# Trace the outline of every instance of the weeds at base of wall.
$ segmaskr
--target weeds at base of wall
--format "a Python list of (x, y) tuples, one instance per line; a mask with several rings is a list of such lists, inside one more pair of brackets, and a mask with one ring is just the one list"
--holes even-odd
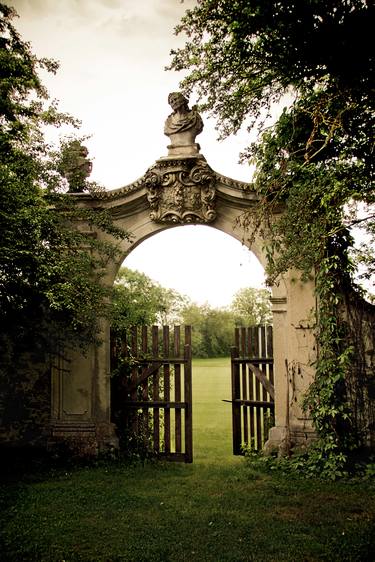
[(368, 480), (375, 479), (375, 455), (364, 450), (352, 457), (349, 464), (347, 457), (343, 455), (341, 459), (336, 451), (331, 457), (327, 456), (326, 449), (326, 443), (319, 440), (310, 445), (305, 451), (292, 453), (290, 457), (279, 457), (276, 453), (272, 455), (265, 455), (261, 451), (257, 451), (250, 445), (243, 445), (242, 449), (247, 467), (254, 470), (267, 473), (278, 472), (284, 475), (292, 477), (315, 478), (334, 481), (340, 479), (361, 479)]

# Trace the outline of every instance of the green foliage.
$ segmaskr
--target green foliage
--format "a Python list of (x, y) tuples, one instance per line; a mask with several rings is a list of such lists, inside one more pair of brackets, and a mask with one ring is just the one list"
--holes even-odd
[(83, 192), (87, 187), (87, 178), (90, 174), (92, 170), (92, 162), (87, 158), (88, 154), (87, 148), (83, 145), (81, 141), (77, 139), (67, 139), (61, 143), (58, 168), (58, 171), (66, 178), (69, 185), (69, 191), (75, 193)]
[(117, 276), (113, 290), (111, 321), (112, 329), (116, 334), (120, 334), (130, 327), (138, 325), (167, 324), (179, 323), (181, 310), (187, 304), (188, 298), (173, 290), (165, 288), (142, 273), (122, 266)]
[(192, 325), (192, 353), (194, 357), (222, 357), (228, 355), (230, 347), (233, 343), (233, 336), (235, 323), (233, 314), (228, 310), (217, 308), (213, 308), (206, 304), (201, 306), (195, 304), (191, 304), (182, 311), (182, 318), (184, 324)]
[(236, 132), (247, 118), (255, 120), (284, 95), (286, 90), (292, 88), (296, 91), (309, 91), (332, 75), (340, 88), (355, 91), (361, 96), (371, 91), (373, 76), (373, 66), (371, 34), (373, 7), (370, 2), (359, 0), (332, 0), (328, 4), (322, 0), (306, 0), (292, 3), (287, 0), (264, 2), (260, 0), (201, 0), (194, 9), (187, 11), (176, 31), (186, 33), (188, 40), (184, 48), (172, 52), (171, 69), (190, 71), (182, 83), (187, 90), (195, 89), (203, 103), (203, 108), (208, 110), (220, 119), (219, 127), (224, 134)]
[(257, 289), (249, 287), (239, 290), (234, 296), (231, 306), (231, 310), (237, 317), (236, 325), (253, 326), (271, 324), (272, 322), (272, 316), (270, 300), (271, 293), (266, 289)]
[[(56, 106), (44, 107), (48, 97), (37, 75), (39, 67), (55, 72), (58, 64), (34, 56), (28, 44), (22, 41), (11, 22), (15, 14), (14, 10), (0, 4), (0, 18), (2, 71), (0, 85), (2, 94), (0, 112), (1, 125), (0, 136), (0, 232), (1, 236), (0, 255), (0, 270), (1, 338), (11, 342), (20, 339), (27, 346), (40, 338), (39, 347), (53, 348), (60, 344), (63, 332), (67, 344), (85, 344), (95, 339), (97, 324), (106, 291), (100, 284), (101, 270), (115, 250), (109, 243), (103, 243), (91, 237), (92, 226), (102, 229), (116, 237), (125, 235), (113, 226), (106, 212), (80, 209), (73, 198), (64, 193), (64, 179), (58, 172), (58, 155), (45, 143), (42, 130), (47, 125), (58, 126), (63, 123), (75, 123), (71, 117), (58, 112)], [(72, 228), (72, 224), (80, 224), (80, 230)]]
[(185, 296), (180, 294), (174, 290), (165, 288), (142, 273), (122, 267), (118, 273), (112, 293), (111, 320), (112, 331), (114, 336), (119, 336), (132, 326), (157, 324), (162, 325), (168, 325), (179, 324), (192, 325), (192, 352), (194, 357), (222, 357), (227, 355), (233, 342), (234, 327), (237, 325), (246, 326), (270, 323), (271, 319), (269, 291), (250, 288), (245, 288), (238, 291), (234, 297), (232, 305), (228, 308), (214, 308), (206, 304), (200, 305), (193, 303)]
[(229, 308), (213, 308), (207, 304), (199, 305), (192, 303), (184, 307), (181, 313), (181, 319), (183, 323), (192, 325), (192, 352), (194, 357), (206, 358), (211, 357), (223, 357), (227, 356), (233, 343), (234, 331), (235, 326), (250, 326), (271, 323), (272, 317), (268, 290), (249, 288), (240, 289), (234, 296)]
[(32, 393), (32, 371), (42, 371), (37, 364), (44, 365), (43, 373), (48, 372), (49, 354), (57, 353), (61, 348), (86, 347), (89, 343), (96, 342), (100, 317), (106, 313), (105, 301), (108, 291), (100, 284), (103, 270), (109, 258), (114, 256), (114, 246), (92, 237), (92, 229), (100, 228), (115, 237), (122, 237), (126, 234), (114, 227), (107, 212), (79, 209), (73, 196), (64, 193), (66, 182), (59, 172), (58, 162), (60, 155), (45, 143), (44, 132), (46, 126), (58, 127), (62, 124), (76, 125), (74, 118), (59, 112), (55, 104), (48, 105), (48, 96), (38, 76), (40, 68), (55, 73), (59, 65), (53, 61), (38, 58), (32, 53), (30, 45), (22, 40), (12, 23), (15, 13), (13, 9), (0, 3), (0, 281), (0, 367), (2, 416), (15, 397), (9, 395), (11, 380), (15, 381), (14, 373), (18, 373), (20, 386), (28, 379)]
[[(263, 130), (259, 140), (244, 151), (243, 160), (252, 159), (256, 166), (254, 186), (261, 198), (258, 207), (242, 217), (242, 226), (248, 228), (250, 243), (257, 232), (267, 241), (268, 275), (270, 284), (291, 268), (299, 270), (303, 280), (315, 274), (317, 301), (316, 334), (318, 349), (315, 380), (306, 397), (305, 407), (310, 411), (319, 436), (320, 460), (314, 452), (317, 467), (334, 475), (346, 470), (353, 448), (364, 444), (369, 427), (365, 422), (360, 425), (353, 409), (354, 398), (349, 389), (351, 380), (362, 373), (359, 363), (366, 364), (367, 359), (355, 333), (360, 330), (360, 324), (350, 325), (345, 318), (354, 317), (347, 302), (359, 302), (354, 273), (359, 264), (363, 267), (362, 276), (369, 278), (374, 270), (374, 249), (371, 245), (375, 224), (373, 208), (375, 201), (372, 133), (374, 125), (374, 60), (371, 42), (371, 22), (375, 13), (373, 3), (360, 0), (334, 1), (306, 0), (292, 3), (286, 0), (267, 2), (259, 0), (202, 0), (193, 10), (187, 11), (177, 31), (187, 33), (188, 41), (185, 47), (173, 53), (171, 68), (190, 71), (181, 84), (187, 89), (195, 89), (204, 108), (218, 118), (222, 136), (235, 132), (245, 123), (262, 128), (272, 105), (286, 95), (293, 98), (274, 126)], [(369, 235), (360, 248), (356, 249), (349, 228), (359, 225)], [(361, 217), (355, 210), (359, 202), (364, 210)]]
[(374, 457), (368, 454), (356, 459), (350, 464), (346, 456), (342, 451), (339, 451), (333, 442), (330, 447), (328, 442), (322, 439), (320, 439), (310, 445), (308, 449), (295, 451), (290, 457), (278, 457), (274, 455), (265, 455), (261, 451), (257, 451), (250, 445), (244, 445), (242, 449), (247, 465), (253, 470), (257, 470), (267, 473), (280, 473), (286, 476), (316, 479), (317, 478), (328, 481), (335, 481), (344, 478), (353, 482), (358, 479), (365, 479), (371, 481), (375, 477), (374, 466)]
[[(189, 39), (185, 47), (173, 53), (171, 68), (190, 71), (182, 83), (186, 89), (195, 88), (205, 108), (218, 118), (218, 128), (224, 136), (237, 130), (248, 118), (254, 121), (260, 117), (261, 126), (272, 104), (286, 94), (293, 93), (294, 99), (273, 128), (266, 129), (260, 142), (254, 143), (244, 154), (244, 158), (253, 158), (258, 167), (254, 186), (263, 197), (260, 209), (256, 210), (259, 226), (270, 226), (273, 245), (269, 256), (281, 253), (277, 267), (270, 270), (271, 276), (287, 269), (292, 265), (306, 271), (320, 262), (321, 255), (329, 238), (340, 233), (357, 220), (346, 206), (354, 201), (363, 201), (370, 205), (374, 203), (373, 174), (373, 147), (370, 141), (374, 125), (373, 114), (374, 62), (370, 28), (374, 7), (363, 0), (333, 1), (328, 4), (322, 0), (306, 0), (292, 4), (285, 0), (280, 2), (205, 0), (192, 10), (188, 10), (176, 32), (186, 32)], [(270, 225), (268, 219), (280, 204), (288, 207), (279, 223)], [(360, 222), (373, 230), (374, 214), (370, 211)]]

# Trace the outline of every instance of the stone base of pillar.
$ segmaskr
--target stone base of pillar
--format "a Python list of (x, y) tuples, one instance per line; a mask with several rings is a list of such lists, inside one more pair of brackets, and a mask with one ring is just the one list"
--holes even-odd
[(116, 428), (115, 424), (111, 423), (99, 423), (99, 421), (96, 425), (96, 435), (98, 446), (98, 450), (100, 454), (107, 454), (111, 455), (116, 452), (119, 448), (119, 440), (116, 432)]
[(263, 450), (264, 454), (267, 455), (277, 454), (279, 456), (283, 456), (291, 451), (304, 450), (315, 441), (317, 437), (315, 430), (311, 427), (291, 427), (289, 431), (289, 435), (287, 440), (287, 431), (285, 426), (276, 426), (271, 428), (269, 434), (269, 438), (265, 444)]
[(50, 452), (56, 451), (56, 453), (71, 455), (82, 458), (89, 458), (104, 454), (112, 455), (119, 449), (119, 443), (114, 424), (110, 423), (103, 423), (84, 421), (63, 421), (59, 420), (51, 423), (50, 435), (48, 440), (47, 447)]

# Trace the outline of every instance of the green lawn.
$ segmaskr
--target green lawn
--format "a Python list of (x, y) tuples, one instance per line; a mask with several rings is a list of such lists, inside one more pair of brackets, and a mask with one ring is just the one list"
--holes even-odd
[(218, 358), (216, 359), (197, 359), (193, 361), (193, 419), (194, 461), (198, 463), (205, 462), (211, 463), (215, 462), (228, 463), (234, 462), (239, 460), (232, 455), (231, 418), (231, 404), (222, 400), (231, 400), (231, 367), (230, 358)]
[(345, 561), (369, 562), (374, 559), (375, 517), (374, 486), (368, 482), (350, 483), (327, 483), (303, 479), (287, 479), (279, 475), (259, 473), (246, 466), (244, 460), (231, 455), (230, 405), (220, 401), (230, 398), (229, 377), (229, 360), (206, 360), (194, 362), (194, 393), (195, 461), (192, 465), (152, 463), (130, 466), (123, 463), (99, 464), (93, 467), (57, 470), (45, 473), (26, 473), (18, 481), (12, 473), (0, 488), (0, 527), (1, 531), (0, 562), (38, 561), (42, 562), (187, 561), (205, 562), (266, 561), (282, 562)]

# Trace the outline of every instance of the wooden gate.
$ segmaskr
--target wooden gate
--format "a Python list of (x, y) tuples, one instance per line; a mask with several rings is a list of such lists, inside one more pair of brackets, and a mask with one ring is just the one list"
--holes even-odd
[(112, 340), (111, 355), (112, 370), (115, 374), (112, 385), (113, 420), (118, 426), (125, 429), (127, 440), (132, 440), (139, 447), (167, 460), (175, 461), (192, 462), (193, 458), (192, 431), (191, 326), (186, 326), (182, 333), (178, 325), (171, 332), (168, 326), (151, 326), (132, 327), (122, 340)]
[(274, 424), (274, 384), (273, 361), (272, 326), (259, 326), (255, 327), (235, 329), (235, 344), (231, 350), (232, 413), (233, 449), (233, 455), (243, 455), (243, 445), (248, 445), (254, 450), (261, 450), (268, 437), (269, 430)]

